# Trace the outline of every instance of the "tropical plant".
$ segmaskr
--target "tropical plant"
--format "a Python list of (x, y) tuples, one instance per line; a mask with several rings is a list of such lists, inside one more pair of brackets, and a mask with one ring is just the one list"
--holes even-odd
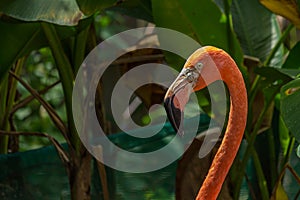
[[(298, 55), (300, 48), (299, 40), (295, 39), (296, 31), (295, 26), (299, 29), (299, 1), (291, 0), (289, 4), (281, 4), (277, 1), (256, 0), (252, 1), (242, 0), (214, 0), (190, 0), (186, 1), (180, 0), (169, 1), (165, 0), (140, 1), (136, 0), (115, 1), (111, 0), (97, 1), (70, 0), (44, 1), (31, 0), (26, 2), (21, 0), (14, 1), (2, 0), (0, 4), (0, 114), (0, 150), (2, 154), (18, 151), (18, 141), (24, 143), (29, 142), (25, 138), (20, 141), (20, 135), (46, 137), (55, 147), (66, 168), (68, 174), (72, 199), (90, 199), (91, 156), (80, 141), (75, 128), (72, 112), (72, 89), (77, 72), (86, 55), (104, 38), (126, 27), (115, 26), (110, 29), (110, 21), (116, 17), (130, 16), (134, 19), (141, 19), (159, 26), (179, 31), (193, 38), (202, 45), (212, 45), (224, 49), (233, 57), (243, 74), (248, 91), (249, 109), (247, 126), (239, 155), (231, 169), (230, 175), (233, 186), (233, 199), (242, 198), (244, 187), (252, 198), (265, 199), (297, 199), (300, 193), (300, 189), (294, 189), (292, 185), (284, 181), (288, 177), (295, 181), (292, 183), (300, 184), (299, 173), (300, 173), (299, 158), (296, 153), (300, 154), (300, 141), (299, 126), (300, 107), (298, 99), (300, 95), (300, 59)], [(46, 130), (20, 128), (22, 116), (37, 117), (34, 106), (43, 108), (42, 112), (48, 116), (46, 123), (52, 122), (54, 126)], [(184, 61), (164, 51), (164, 57), (169, 65), (177, 69), (181, 68)], [(281, 29), (274, 13), (287, 17), (293, 23)], [(199, 93), (200, 104), (205, 111), (210, 112), (210, 107), (205, 93)], [(109, 120), (103, 107), (101, 122), (109, 129)], [(56, 102), (46, 94), (55, 94), (53, 87), (59, 97)], [(67, 143), (68, 150), (60, 145), (63, 141)], [(292, 174), (285, 173), (288, 169)], [(272, 11), (267, 10), (264, 5)]]

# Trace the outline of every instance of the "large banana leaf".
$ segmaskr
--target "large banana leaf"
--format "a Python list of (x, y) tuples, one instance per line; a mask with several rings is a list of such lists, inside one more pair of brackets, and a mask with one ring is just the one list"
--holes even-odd
[(15, 1), (7, 0), (0, 0), (0, 12), (4, 13), (4, 14), (20, 20), (27, 21), (44, 21), (61, 25), (76, 25), (81, 18), (84, 17), (77, 4), (75, 0), (53, 0), (49, 1), (33, 0), (13, 0)]
[[(244, 54), (255, 57), (259, 58), (261, 62), (264, 62), (279, 39), (281, 35), (280, 31), (279, 26), (276, 20), (276, 16), (269, 11), (260, 4), (258, 0), (233, 0), (231, 7), (234, 29), (237, 35), (244, 53)], [(283, 55), (283, 48), (280, 48), (274, 57), (269, 65), (279, 67), (282, 65)]]

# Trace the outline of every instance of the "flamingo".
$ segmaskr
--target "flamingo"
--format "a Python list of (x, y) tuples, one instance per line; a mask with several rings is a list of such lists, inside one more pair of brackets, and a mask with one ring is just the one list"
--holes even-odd
[(183, 129), (183, 114), (184, 108), (189, 99), (191, 92), (196, 92), (206, 87), (210, 84), (218, 80), (222, 80), (227, 86), (230, 97), (230, 108), (228, 121), (222, 142), (214, 158), (207, 175), (197, 195), (196, 200), (213, 200), (217, 198), (225, 179), (237, 153), (242, 140), (244, 131), (246, 126), (248, 106), (247, 93), (244, 81), (242, 75), (233, 59), (223, 50), (212, 46), (205, 46), (195, 51), (187, 60), (182, 70), (176, 79), (169, 88), (165, 96), (164, 103), (169, 120), (176, 132), (181, 135), (184, 134)]

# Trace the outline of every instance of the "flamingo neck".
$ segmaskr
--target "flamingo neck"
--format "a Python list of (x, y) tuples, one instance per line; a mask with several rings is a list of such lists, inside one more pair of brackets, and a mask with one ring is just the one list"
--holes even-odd
[(223, 140), (216, 154), (206, 178), (195, 200), (214, 200), (217, 198), (220, 191), (231, 166), (238, 151), (243, 135), (246, 124), (247, 116), (247, 94), (243, 78), (234, 62), (231, 66), (227, 67), (226, 72), (222, 73), (225, 69), (220, 69), (221, 74), (223, 80), (227, 86), (229, 90), (230, 98), (230, 106), (229, 117), (227, 127), (224, 136)]

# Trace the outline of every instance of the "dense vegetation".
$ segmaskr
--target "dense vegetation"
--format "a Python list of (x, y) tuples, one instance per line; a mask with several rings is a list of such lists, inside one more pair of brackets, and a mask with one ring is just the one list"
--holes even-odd
[[(88, 167), (92, 159), (78, 137), (73, 120), (72, 111), (72, 90), (77, 71), (87, 54), (102, 41), (115, 34), (135, 27), (153, 25), (179, 31), (193, 38), (202, 45), (212, 45), (224, 49), (233, 57), (243, 74), (248, 91), (249, 105), (248, 123), (240, 155), (233, 166), (230, 175), (234, 186), (232, 194), (235, 199), (239, 199), (245, 179), (253, 199), (297, 199), (300, 195), (299, 179), (300, 169), (299, 161), (300, 153), (300, 123), (298, 123), (300, 114), (300, 76), (300, 48), (299, 35), (300, 22), (299, 1), (293, 0), (287, 2), (283, 1), (249, 0), (201, 0), (176, 0), (172, 1), (164, 0), (126, 0), (122, 1), (108, 0), (101, 1), (91, 0), (26, 1), (18, 0), (14, 1), (2, 0), (0, 4), (0, 104), (0, 153), (5, 154), (28, 150), (50, 145), (54, 145), (67, 170), (69, 179), (72, 199), (89, 199), (89, 191), (91, 171)], [(105, 107), (99, 109), (99, 119), (109, 133), (119, 132)], [(169, 53), (163, 52), (163, 60), (176, 69), (180, 69), (184, 61)], [(138, 123), (145, 124), (149, 122), (148, 116), (144, 110), (148, 101), (136, 118), (141, 119)], [(207, 100), (199, 101), (204, 111), (210, 112), (210, 106)], [(163, 96), (165, 89), (153, 87), (153, 93), (158, 93)], [(198, 93), (200, 99), (208, 99), (205, 93)], [(105, 105), (100, 94), (98, 105)], [(61, 143), (67, 143), (68, 150), (62, 147)], [(141, 92), (142, 96), (149, 97), (149, 93)], [(150, 51), (145, 53), (149, 55), (157, 52)], [(125, 69), (119, 67), (120, 73)], [(84, 187), (80, 184), (84, 179)], [(101, 86), (98, 91), (101, 95)]]

